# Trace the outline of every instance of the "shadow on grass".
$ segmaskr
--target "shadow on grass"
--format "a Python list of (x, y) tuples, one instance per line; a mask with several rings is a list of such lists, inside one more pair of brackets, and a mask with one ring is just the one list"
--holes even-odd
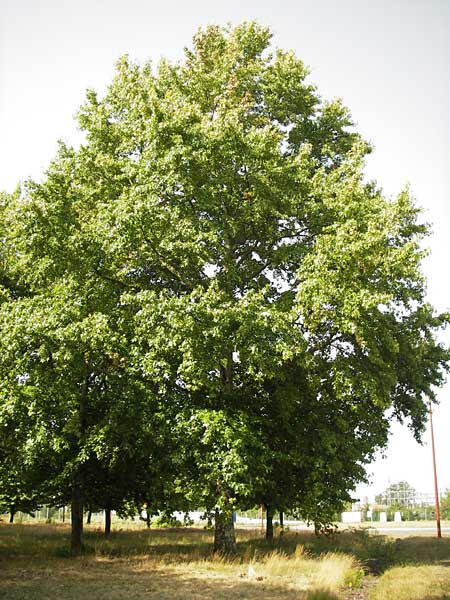
[(423, 537), (411, 537), (407, 538), (397, 539), (394, 543), (394, 565), (407, 565), (438, 564), (444, 566), (450, 566), (450, 538), (442, 538), (442, 539)]
[(181, 571), (174, 568), (156, 567), (151, 563), (118, 560), (98, 562), (92, 559), (80, 558), (71, 561), (51, 560), (45, 565), (3, 569), (0, 584), (0, 596), (13, 600), (23, 600), (23, 598), (39, 598), (39, 600), (72, 600), (76, 598), (94, 598), (98, 600), (122, 600), (127, 597), (136, 600), (226, 600), (233, 598), (255, 600), (337, 600), (337, 596), (325, 590), (302, 591), (265, 578), (260, 581), (242, 577), (237, 566), (220, 573), (204, 571), (193, 576), (188, 569)]
[[(210, 532), (192, 529), (164, 530), (114, 531), (107, 539), (100, 530), (88, 530), (84, 531), (84, 554), (117, 557), (130, 557), (149, 554), (185, 557), (193, 556), (195, 560), (201, 557), (211, 555), (212, 537)], [(10, 558), (16, 556), (51, 556), (63, 558), (70, 556), (70, 525), (65, 525), (0, 524), (0, 557)]]
[(267, 554), (275, 550), (280, 550), (289, 555), (297, 553), (300, 545), (309, 556), (314, 557), (329, 553), (338, 553), (349, 554), (355, 557), (358, 561), (363, 562), (367, 560), (379, 560), (392, 559), (394, 552), (394, 542), (384, 536), (371, 534), (366, 530), (357, 530), (350, 532), (335, 533), (330, 535), (316, 535), (312, 532), (290, 533), (277, 538), (270, 542), (264, 539), (249, 539), (241, 542), (240, 547), (254, 548), (261, 554)]
[[(266, 540), (256, 531), (237, 530), (238, 556), (228, 562), (239, 562), (263, 558), (276, 550), (290, 556), (300, 552), (312, 557), (330, 553), (340, 553), (352, 555), (370, 573), (378, 574), (395, 565), (445, 564), (450, 567), (450, 538), (409, 537), (396, 540), (362, 529), (332, 534), (316, 536), (311, 532), (290, 532), (271, 541)], [(212, 531), (192, 528), (165, 530), (150, 529), (123, 531), (114, 531), (107, 540), (99, 530), (85, 530), (85, 555), (116, 558), (136, 558), (145, 555), (170, 563), (187, 563), (210, 559), (212, 555)], [(52, 556), (58, 558), (69, 557), (70, 525), (18, 525), (0, 524), (0, 558)]]

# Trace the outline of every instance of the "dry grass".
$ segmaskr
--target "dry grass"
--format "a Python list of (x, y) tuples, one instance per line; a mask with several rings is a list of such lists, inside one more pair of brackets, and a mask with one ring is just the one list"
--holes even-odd
[(320, 597), (329, 598), (338, 597), (332, 590), (318, 588), (306, 581), (299, 585), (288, 584), (280, 578), (258, 575), (264, 570), (256, 569), (256, 575), (242, 577), (237, 570), (231, 566), (219, 568), (209, 565), (192, 564), (189, 568), (175, 567), (162, 567), (149, 561), (136, 562), (119, 560), (87, 561), (78, 559), (69, 566), (61, 561), (54, 561), (46, 567), (40, 567), (29, 565), (11, 569), (2, 569), (2, 577), (0, 585), (0, 597), (10, 600), (38, 599), (42, 600), (92, 598), (99, 600), (114, 600), (125, 599), (142, 600), (146, 599), (161, 600), (219, 600), (233, 598), (268, 600), (275, 598), (286, 600), (303, 600)]
[(370, 600), (419, 600), (427, 600), (450, 599), (450, 570), (448, 566), (438, 565), (427, 565), (425, 566), (417, 566), (395, 567), (386, 572), (381, 578), (378, 584), (372, 591), (370, 595)]
[(284, 543), (285, 549), (272, 550), (271, 546), (247, 532), (242, 536), (239, 556), (232, 559), (211, 554), (212, 533), (203, 530), (114, 532), (110, 540), (104, 540), (100, 533), (91, 531), (86, 534), (87, 555), (74, 559), (67, 556), (69, 530), (67, 526), (37, 525), (0, 525), (0, 598), (11, 600), (47, 599), (72, 600), (83, 598), (101, 600), (217, 600), (235, 598), (254, 600), (303, 600), (336, 599), (340, 590), (358, 571), (355, 559), (344, 555), (327, 553), (316, 558), (293, 538)]
[[(252, 600), (332, 600), (361, 597), (360, 592), (352, 596), (351, 589), (359, 586), (363, 575), (360, 565), (369, 564), (385, 572), (371, 591), (370, 600), (434, 600), (450, 597), (450, 539), (416, 538), (392, 539), (362, 531), (349, 531), (329, 536), (315, 536), (310, 533), (289, 533), (270, 544), (255, 531), (238, 531), (238, 556), (233, 559), (212, 554), (212, 532), (201, 529), (155, 530), (137, 529), (130, 531), (113, 531), (110, 540), (105, 540), (101, 532), (92, 527), (85, 530), (86, 554), (75, 560), (68, 555), (70, 529), (68, 525), (8, 524), (1, 523), (0, 528), (0, 599), (11, 600), (91, 600), (218, 600), (234, 598)], [(363, 584), (373, 584), (374, 580), (367, 578)]]

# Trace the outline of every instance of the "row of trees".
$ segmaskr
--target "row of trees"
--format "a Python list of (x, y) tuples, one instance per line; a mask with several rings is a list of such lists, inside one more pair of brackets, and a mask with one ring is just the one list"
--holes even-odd
[(364, 466), (386, 442), (390, 417), (406, 419), (419, 437), (427, 414), (422, 394), (433, 396), (431, 386), (440, 384), (449, 356), (433, 337), (448, 317), (435, 314), (424, 299), (424, 281), (420, 271), (421, 243), (427, 233), (407, 190), (388, 202), (374, 183), (363, 182), (364, 155), (371, 149), (353, 129), (349, 114), (340, 101), (324, 102), (307, 79), (307, 68), (290, 52), (269, 53), (271, 33), (253, 22), (231, 28), (209, 27), (197, 34), (182, 63), (139, 66), (122, 57), (104, 98), (90, 90), (77, 118), (87, 138), (77, 151), (62, 144), (42, 183), (30, 182), (14, 195), (2, 194), (0, 206), (0, 406), (1, 502), (12, 510), (44, 501), (54, 506), (71, 503), (73, 553), (81, 550), (83, 507), (132, 512), (146, 505), (150, 511), (204, 507), (215, 515), (215, 548), (232, 551), (235, 547), (231, 511), (265, 504), (269, 520), (275, 510), (297, 511), (319, 525), (326, 525), (364, 475)]

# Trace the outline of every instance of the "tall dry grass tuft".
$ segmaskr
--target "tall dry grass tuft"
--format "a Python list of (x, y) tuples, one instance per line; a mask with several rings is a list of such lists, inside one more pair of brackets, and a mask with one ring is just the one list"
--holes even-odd
[(338, 591), (344, 587), (356, 587), (360, 584), (363, 574), (354, 558), (345, 554), (329, 553), (319, 558), (310, 556), (303, 545), (298, 545), (290, 555), (281, 550), (275, 550), (258, 560), (252, 561), (249, 566), (249, 571), (265, 579), (283, 581), (284, 584), (296, 589), (309, 590), (307, 598), (313, 598), (335, 599)]
[(305, 546), (306, 545), (300, 544), (296, 544), (294, 552), (294, 556), (297, 558), (305, 558), (309, 556), (308, 551)]
[(289, 571), (293, 572), (294, 568), (299, 566), (297, 560), (288, 557), (283, 551), (275, 550), (265, 557), (262, 563), (262, 567), (266, 576), (278, 577), (286, 575)]
[(349, 580), (357, 569), (357, 566), (353, 557), (343, 554), (329, 553), (324, 556), (318, 561), (316, 561), (317, 569), (314, 575), (314, 583), (317, 588), (322, 588), (326, 590), (334, 590), (347, 584)]

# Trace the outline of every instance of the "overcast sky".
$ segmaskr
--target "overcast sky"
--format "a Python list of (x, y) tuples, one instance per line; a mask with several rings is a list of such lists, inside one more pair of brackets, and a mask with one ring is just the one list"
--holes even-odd
[[(387, 195), (395, 195), (409, 181), (425, 220), (433, 224), (433, 234), (428, 241), (430, 253), (423, 266), (428, 279), (429, 301), (440, 311), (449, 309), (450, 213), (448, 191), (450, 152), (450, 0), (265, 0), (173, 1), (155, 2), (148, 0), (0, 0), (0, 190), (12, 191), (18, 182), (29, 177), (39, 180), (55, 152), (58, 138), (75, 145), (80, 139), (73, 116), (90, 87), (102, 92), (112, 77), (117, 58), (126, 52), (139, 62), (151, 58), (156, 64), (162, 56), (177, 61), (197, 29), (209, 23), (226, 24), (255, 19), (273, 29), (275, 46), (293, 49), (311, 69), (310, 80), (325, 98), (342, 97), (352, 113), (358, 129), (376, 148), (368, 161), (367, 176), (376, 179)], [(373, 473), (373, 487), (358, 489), (358, 495), (371, 497), (392, 483), (405, 479), (420, 492), (433, 492), (430, 445), (417, 445), (407, 429), (395, 426), (385, 460), (379, 460), (368, 470)], [(450, 486), (450, 469), (447, 458), (450, 453), (450, 386), (446, 385), (438, 394), (441, 403), (434, 414), (439, 487)], [(428, 430), (423, 439), (429, 441)]]

